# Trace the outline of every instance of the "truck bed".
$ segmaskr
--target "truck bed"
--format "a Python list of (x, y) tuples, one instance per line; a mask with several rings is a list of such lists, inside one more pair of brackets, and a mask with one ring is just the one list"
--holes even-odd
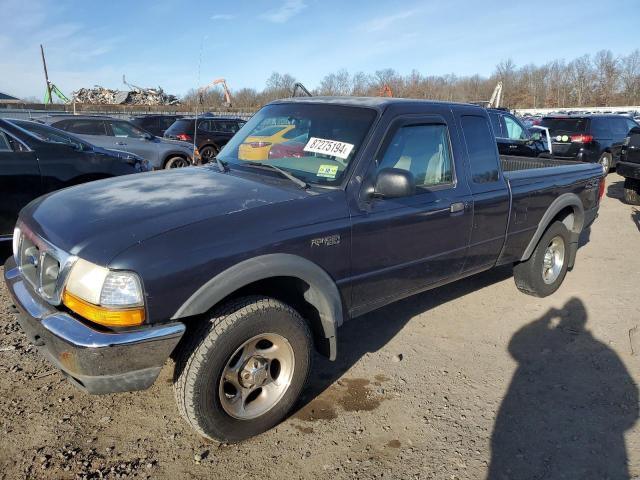
[(503, 172), (508, 172), (544, 168), (561, 166), (566, 165), (574, 165), (581, 162), (545, 158), (539, 158), (519, 156), (500, 155), (500, 158)]

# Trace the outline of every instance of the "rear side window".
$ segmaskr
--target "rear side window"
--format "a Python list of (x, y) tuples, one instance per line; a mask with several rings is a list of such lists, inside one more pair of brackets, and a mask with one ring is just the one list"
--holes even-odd
[[(105, 125), (103, 121), (87, 120), (75, 120), (71, 121), (67, 121), (63, 122), (62, 128), (73, 133), (91, 135), (106, 135)], [(54, 124), (53, 126), (58, 126), (58, 124)]]
[(599, 138), (611, 138), (612, 134), (610, 127), (610, 123), (608, 119), (595, 117), (591, 119), (591, 132), (594, 137)]
[(614, 136), (619, 137), (626, 137), (630, 129), (628, 128), (626, 119), (617, 117), (611, 119), (612, 129)]
[(471, 168), (472, 181), (479, 184), (495, 182), (499, 180), (498, 159), (495, 141), (487, 120), (483, 117), (472, 115), (463, 115), (461, 118), (464, 135)]

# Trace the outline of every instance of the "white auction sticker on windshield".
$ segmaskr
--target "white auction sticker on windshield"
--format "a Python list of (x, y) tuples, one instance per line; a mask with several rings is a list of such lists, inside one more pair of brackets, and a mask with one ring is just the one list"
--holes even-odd
[(304, 151), (308, 152), (324, 154), (336, 157), (343, 159), (347, 159), (354, 146), (353, 144), (332, 140), (311, 137), (305, 146)]

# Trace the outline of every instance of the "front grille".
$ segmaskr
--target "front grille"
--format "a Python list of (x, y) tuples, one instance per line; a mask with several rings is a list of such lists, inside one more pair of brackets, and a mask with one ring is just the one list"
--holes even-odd
[(60, 304), (64, 283), (71, 267), (76, 258), (61, 250), (35, 234), (23, 224), (19, 224), (20, 235), (17, 247), (15, 260), (24, 278), (34, 289), (40, 295), (48, 302), (54, 305)]

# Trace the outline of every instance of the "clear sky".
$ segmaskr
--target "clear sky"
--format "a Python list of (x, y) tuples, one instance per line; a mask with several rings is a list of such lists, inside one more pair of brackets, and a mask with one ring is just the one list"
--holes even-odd
[(224, 76), (232, 89), (247, 87), (261, 88), (272, 71), (291, 74), (311, 88), (317, 86), (323, 75), (342, 69), (371, 73), (382, 68), (393, 68), (404, 74), (415, 68), (423, 74), (490, 75), (499, 61), (510, 58), (519, 66), (530, 63), (541, 64), (557, 58), (568, 60), (606, 48), (620, 56), (640, 47), (640, 0), (499, 1), (443, 0), (434, 1), (296, 0), (140, 1), (0, 0), (0, 91), (23, 97), (44, 95), (44, 83), (38, 44), (44, 43), (51, 80), (66, 94), (80, 87), (98, 85), (121, 89), (123, 73), (131, 83), (148, 87), (161, 85), (168, 93), (180, 95), (215, 78)]

